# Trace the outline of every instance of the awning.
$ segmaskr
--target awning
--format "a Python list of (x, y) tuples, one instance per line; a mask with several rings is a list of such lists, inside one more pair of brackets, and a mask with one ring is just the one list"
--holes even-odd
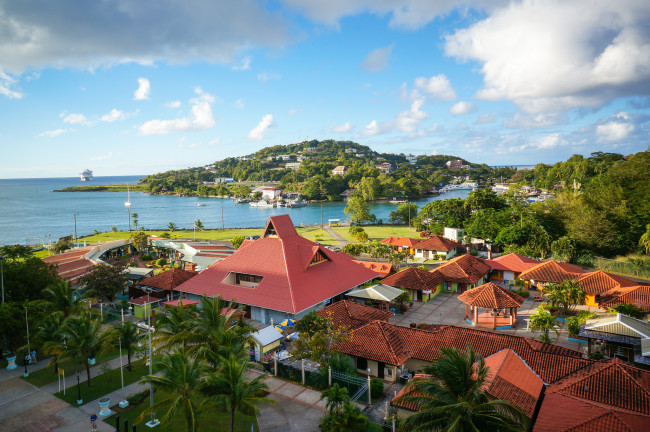
[(386, 285), (382, 284), (376, 284), (376, 285), (366, 288), (355, 290), (348, 293), (347, 292), (347, 296), (352, 297), (364, 299), (376, 300), (381, 301), (386, 301), (390, 302), (396, 298), (404, 292), (403, 290)]

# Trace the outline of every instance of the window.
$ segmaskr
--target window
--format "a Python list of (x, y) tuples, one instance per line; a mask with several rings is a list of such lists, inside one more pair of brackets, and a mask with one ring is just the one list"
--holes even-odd
[(232, 272), (231, 271), (221, 283), (232, 285), (238, 285), (252, 288), (256, 288), (258, 284), (262, 281), (263, 277), (264, 276)]
[(315, 254), (311, 261), (310, 266), (313, 265), (318, 264), (322, 262), (329, 261), (329, 258), (319, 249)]
[(367, 359), (362, 357), (357, 357), (357, 369), (366, 370), (367, 370), (368, 362), (367, 364)]
[(393, 375), (393, 368), (387, 368), (385, 369), (387, 377), (392, 377)]

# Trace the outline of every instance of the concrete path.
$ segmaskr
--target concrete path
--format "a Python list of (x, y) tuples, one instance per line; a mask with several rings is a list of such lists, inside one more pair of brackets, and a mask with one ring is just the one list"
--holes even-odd
[(328, 232), (338, 243), (338, 247), (342, 248), (349, 243), (347, 240), (329, 226), (323, 226), (324, 230)]

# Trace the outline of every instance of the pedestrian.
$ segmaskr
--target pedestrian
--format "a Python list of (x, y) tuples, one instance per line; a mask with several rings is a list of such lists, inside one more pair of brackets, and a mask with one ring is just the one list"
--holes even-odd
[(31, 356), (29, 352), (27, 352), (27, 353), (24, 360), (25, 360), (25, 365), (30, 364), (31, 362)]
[(97, 416), (95, 412), (93, 412), (90, 417), (90, 418), (92, 429), (90, 430), (95, 431), (97, 430), (96, 420), (97, 422)]
[(33, 363), (37, 363), (37, 361), (36, 354), (37, 354), (35, 349), (34, 349), (31, 354), (32, 360)]

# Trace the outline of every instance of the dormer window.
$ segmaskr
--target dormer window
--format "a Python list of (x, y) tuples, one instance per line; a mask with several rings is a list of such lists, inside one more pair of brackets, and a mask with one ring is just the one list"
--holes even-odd
[(230, 272), (223, 281), (224, 284), (243, 286), (252, 288), (256, 288), (262, 280), (263, 276), (256, 275), (243, 273), (234, 272)]
[(272, 222), (269, 221), (265, 232), (263, 236), (263, 237), (267, 238), (268, 237), (277, 237), (277, 233), (274, 227)]
[(309, 265), (311, 266), (314, 265), (327, 261), (329, 261), (329, 258), (319, 249), (314, 255)]

